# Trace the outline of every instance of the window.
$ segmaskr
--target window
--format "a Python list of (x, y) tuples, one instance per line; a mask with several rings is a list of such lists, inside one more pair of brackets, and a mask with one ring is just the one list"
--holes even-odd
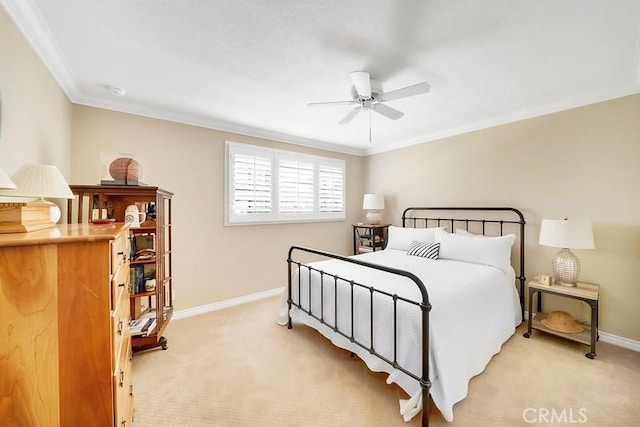
[(227, 142), (225, 171), (226, 175), (225, 216), (225, 225), (256, 223), (334, 220), (344, 220), (345, 216), (344, 202), (345, 190), (345, 164), (343, 160), (315, 156), (245, 144)]

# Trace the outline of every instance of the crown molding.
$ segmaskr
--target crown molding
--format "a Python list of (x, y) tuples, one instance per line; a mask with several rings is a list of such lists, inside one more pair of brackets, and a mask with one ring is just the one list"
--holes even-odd
[(76, 84), (74, 76), (59, 47), (55, 41), (46, 24), (32, 0), (0, 0), (0, 5), (2, 5), (16, 26), (31, 46), (70, 100), (75, 104), (84, 105), (180, 123), (248, 136), (292, 144), (317, 149), (364, 157), (365, 150), (354, 147), (344, 146), (239, 124), (211, 118), (206, 118), (137, 105), (128, 105), (123, 102), (117, 102), (83, 95)]
[(16, 26), (31, 46), (70, 100), (73, 102), (79, 97), (79, 91), (72, 72), (63, 55), (38, 10), (32, 0), (0, 0), (0, 3), (4, 8)]
[(616, 99), (640, 93), (640, 81), (639, 84), (633, 85), (622, 90), (604, 95), (599, 95), (569, 102), (524, 110), (514, 114), (509, 114), (483, 121), (446, 130), (446, 131), (429, 134), (418, 138), (371, 149), (364, 150), (364, 156), (368, 156), (381, 153), (392, 151), (424, 143), (436, 141), (442, 139), (489, 128), (534, 118), (556, 113)]
[(217, 119), (145, 106), (139, 104), (127, 105), (127, 103), (83, 95), (76, 83), (75, 77), (37, 8), (32, 0), (0, 0), (0, 2), (12, 20), (65, 93), (72, 103), (111, 110), (232, 133), (328, 151), (357, 156), (367, 156), (387, 152), (480, 130), (572, 109), (629, 95), (640, 93), (640, 38), (638, 42), (638, 75), (634, 84), (614, 93), (593, 96), (562, 103), (527, 109), (439, 132), (428, 134), (412, 139), (372, 148), (360, 148), (321, 141)]
[(212, 118), (155, 108), (118, 100), (107, 100), (100, 98), (80, 95), (74, 103), (87, 106), (146, 117), (215, 130), (247, 136), (281, 142), (322, 150), (357, 156), (365, 156), (365, 151), (359, 148), (339, 145), (278, 132)]

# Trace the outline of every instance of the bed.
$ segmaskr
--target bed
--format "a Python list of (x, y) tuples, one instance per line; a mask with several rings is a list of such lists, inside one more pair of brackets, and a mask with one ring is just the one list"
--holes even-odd
[[(390, 226), (388, 241), (384, 250), (348, 257), (310, 248), (291, 246), (287, 260), (289, 273), (286, 295), (281, 304), (279, 323), (292, 328), (294, 319), (316, 329), (338, 346), (358, 355), (372, 371), (388, 372), (387, 383), (396, 382), (410, 397), (400, 402), (400, 413), (407, 422), (422, 410), (422, 426), (428, 426), (428, 408), (430, 396), (446, 420), (453, 421), (453, 406), (467, 395), (469, 379), (483, 371), (491, 359), (514, 333), (524, 314), (524, 217), (518, 209), (498, 207), (411, 207), (402, 212), (402, 227)], [(518, 270), (517, 274), (512, 265), (512, 258)]]

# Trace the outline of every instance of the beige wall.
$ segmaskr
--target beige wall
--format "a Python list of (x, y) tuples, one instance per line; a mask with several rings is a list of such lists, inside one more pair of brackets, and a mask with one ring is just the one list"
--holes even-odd
[[(316, 150), (191, 126), (88, 107), (75, 105), (73, 111), (72, 184), (96, 184), (100, 181), (99, 168), (100, 153), (129, 153), (142, 160), (143, 182), (164, 188), (175, 193), (173, 208), (174, 220), (174, 271), (176, 294), (175, 306), (178, 310), (213, 303), (286, 285), (286, 256), (290, 244), (301, 244), (346, 254), (351, 250), (350, 223), (359, 220), (362, 214), (360, 203), (363, 185), (363, 158)], [(256, 144), (325, 156), (345, 159), (347, 174), (347, 220), (335, 222), (261, 225), (223, 227), (224, 170), (225, 140)]]
[[(596, 250), (574, 250), (582, 264), (580, 280), (601, 284), (600, 326), (602, 331), (640, 341), (640, 94), (576, 109), (509, 124), (371, 156), (367, 160), (365, 191), (383, 191), (387, 202), (386, 217), (395, 224), (399, 224), (403, 207), (414, 205), (459, 205), (514, 206), (524, 213), (527, 222), (526, 241), (526, 275), (529, 279), (539, 272), (550, 272), (550, 261), (557, 249), (537, 245), (541, 218), (567, 218), (593, 220)], [(588, 312), (579, 306), (583, 303), (548, 297), (546, 309), (563, 307), (579, 318), (585, 319)]]
[(22, 165), (28, 163), (42, 163), (56, 165), (67, 178), (70, 170), (71, 114), (71, 103), (41, 61), (16, 28), (4, 10), (0, 6), (0, 100), (1, 104), (0, 131), (0, 166), (10, 177)]
[[(145, 167), (143, 181), (175, 191), (175, 273), (177, 294), (176, 309), (184, 309), (262, 291), (284, 284), (286, 251), (290, 244), (299, 243), (347, 254), (351, 248), (350, 223), (362, 218), (361, 198), (364, 191), (383, 191), (386, 196), (386, 218), (398, 224), (402, 208), (411, 205), (476, 204), (517, 206), (527, 217), (527, 277), (547, 270), (555, 249), (536, 245), (541, 218), (582, 218), (594, 221), (597, 250), (576, 252), (583, 264), (581, 279), (601, 283), (601, 330), (640, 341), (640, 263), (640, 144), (637, 139), (640, 134), (640, 94), (620, 99), (363, 158), (336, 155), (347, 160), (347, 221), (340, 222), (232, 227), (223, 227), (223, 156), (225, 139), (333, 156), (325, 152), (199, 128), (81, 106), (73, 106), (42, 63), (0, 7), (0, 97), (3, 103), (0, 130), (0, 166), (11, 176), (22, 164), (34, 162), (56, 164), (73, 184), (99, 182), (99, 153), (127, 152), (139, 154)], [(580, 318), (587, 314), (573, 303), (567, 308)], [(564, 306), (558, 301), (550, 301), (552, 306)]]

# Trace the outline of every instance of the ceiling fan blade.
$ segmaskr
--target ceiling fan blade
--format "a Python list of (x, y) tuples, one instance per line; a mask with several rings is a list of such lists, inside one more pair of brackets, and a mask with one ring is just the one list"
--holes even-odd
[(317, 107), (332, 106), (349, 105), (353, 105), (355, 102), (352, 100), (348, 101), (342, 101), (322, 102), (309, 103), (305, 106), (310, 107)]
[(364, 71), (355, 71), (350, 73), (353, 83), (359, 96), (363, 98), (371, 98), (371, 85), (369, 73)]
[(385, 105), (380, 103), (374, 103), (371, 108), (378, 113), (390, 119), (395, 120), (399, 119), (404, 116), (404, 113), (398, 110)]
[(362, 108), (359, 106), (358, 106), (347, 114), (339, 123), (340, 124), (345, 124), (349, 122), (360, 112)]
[(420, 83), (403, 88), (384, 93), (382, 94), (381, 99), (383, 101), (388, 101), (408, 97), (420, 94), (427, 93), (430, 89), (430, 85), (424, 81)]

